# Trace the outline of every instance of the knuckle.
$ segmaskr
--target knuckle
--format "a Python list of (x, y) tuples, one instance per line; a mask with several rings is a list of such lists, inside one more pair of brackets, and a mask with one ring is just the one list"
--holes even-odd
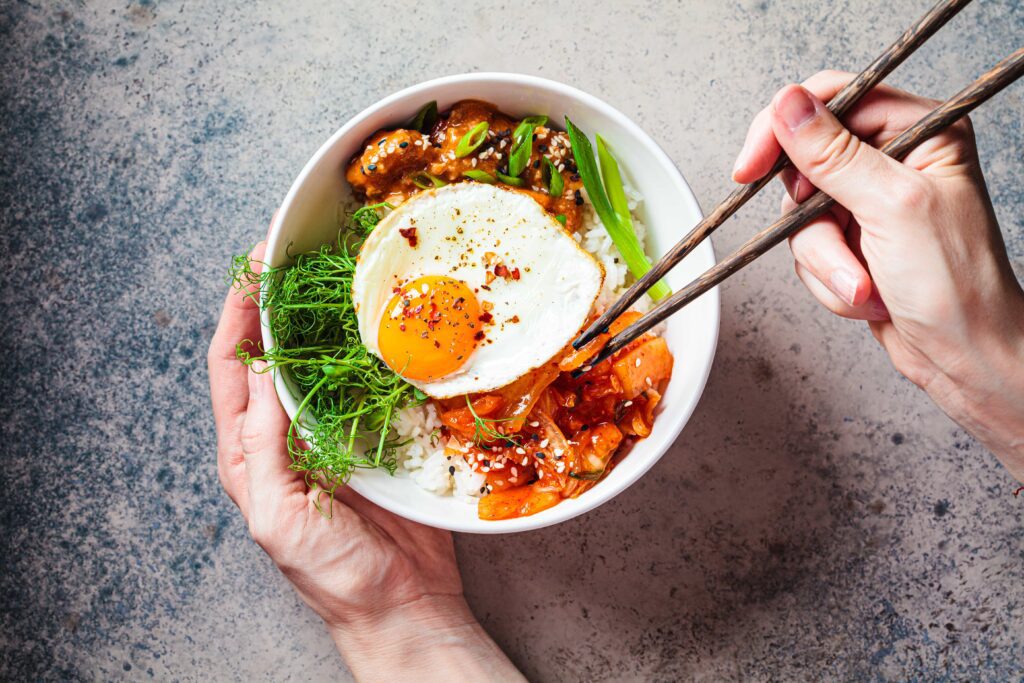
[(853, 163), (860, 153), (861, 141), (847, 129), (843, 128), (839, 133), (828, 142), (810, 162), (818, 173), (825, 176), (829, 175), (840, 174)]
[(261, 428), (247, 424), (243, 428), (240, 434), (240, 443), (243, 453), (247, 455), (251, 455), (257, 453), (264, 447), (265, 441), (265, 434)]
[(906, 215), (920, 215), (929, 213), (933, 202), (933, 195), (930, 188), (926, 183), (915, 177), (909, 177), (894, 182), (890, 185), (895, 201), (895, 209)]

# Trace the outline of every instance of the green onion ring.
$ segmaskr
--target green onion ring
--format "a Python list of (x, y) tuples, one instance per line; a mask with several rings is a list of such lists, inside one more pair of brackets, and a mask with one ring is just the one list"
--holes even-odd
[(409, 180), (418, 187), (424, 190), (434, 188), (439, 188), (448, 185), (446, 181), (425, 171), (420, 171), (409, 176)]
[(494, 184), (496, 181), (495, 177), (485, 171), (477, 169), (471, 169), (464, 172), (463, 175), (468, 178), (475, 181), (488, 184)]
[(561, 174), (551, 160), (546, 156), (542, 157), (543, 167), (543, 173), (548, 176), (548, 192), (550, 197), (557, 197), (561, 196), (564, 190), (564, 180)]
[(485, 141), (489, 127), (486, 121), (480, 123), (475, 126), (465, 135), (460, 139), (455, 152), (456, 158), (462, 158), (468, 155), (474, 151)]
[(532, 116), (525, 119), (515, 128), (512, 138), (512, 147), (509, 157), (509, 174), (516, 177), (520, 175), (526, 167), (532, 154), (532, 144), (533, 132), (537, 127), (545, 125), (549, 118), (545, 116)]
[(496, 175), (499, 181), (512, 186), (521, 187), (525, 186), (525, 181), (524, 179), (508, 175), (496, 170)]

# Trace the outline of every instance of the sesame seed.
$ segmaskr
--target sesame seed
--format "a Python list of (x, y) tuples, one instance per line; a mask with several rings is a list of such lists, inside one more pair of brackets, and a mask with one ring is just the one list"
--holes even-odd
[(526, 452), (523, 448), (519, 447), (518, 446), (515, 450), (516, 453), (522, 455), (526, 453)]
[(454, 475), (455, 473), (455, 467), (453, 466), (449, 466), (448, 470), (450, 475)]
[(650, 377), (646, 377), (645, 379), (646, 383), (649, 387), (654, 386)]
[(546, 438), (541, 441), (540, 446), (541, 448), (545, 448), (547, 447), (549, 443), (549, 439)]
[(540, 426), (540, 425), (539, 421), (534, 421), (529, 423), (530, 426), (535, 428)]
[(635, 367), (640, 367), (641, 363), (641, 358), (638, 357), (635, 362)]
[(624, 402), (623, 407), (628, 407), (634, 404), (633, 403), (631, 400), (630, 400), (626, 400), (628, 401)]
[(403, 149), (407, 148), (409, 144), (407, 141), (403, 141), (399, 143), (399, 147)]

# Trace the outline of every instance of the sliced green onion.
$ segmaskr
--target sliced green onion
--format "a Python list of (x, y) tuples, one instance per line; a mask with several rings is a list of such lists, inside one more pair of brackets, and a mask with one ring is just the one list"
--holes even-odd
[(545, 116), (532, 116), (523, 120), (513, 132), (512, 141), (512, 146), (509, 157), (509, 174), (518, 177), (524, 171), (532, 154), (533, 131), (538, 127), (546, 124), (549, 118)]
[(448, 183), (444, 180), (425, 171), (420, 171), (413, 174), (408, 178), (417, 186), (422, 189), (427, 189), (443, 187)]
[(436, 101), (430, 101), (419, 110), (416, 115), (408, 125), (408, 128), (424, 133), (429, 132), (435, 124), (438, 118), (438, 109)]
[[(617, 163), (605, 145), (599, 142), (599, 149), (603, 149), (602, 166), (605, 170), (604, 185), (601, 179), (595, 159), (593, 149), (587, 136), (566, 117), (566, 126), (579, 174), (595, 211), (598, 215), (634, 277), (640, 278), (651, 269), (651, 265), (639, 242), (629, 217), (628, 206), (625, 206), (625, 220), (613, 206), (609, 195), (615, 196), (616, 203), (624, 202), (624, 190)], [(647, 291), (655, 302), (672, 293), (665, 281), (659, 281)]]
[(558, 197), (562, 195), (564, 188), (564, 180), (554, 163), (546, 156), (542, 157), (543, 169), (543, 174), (547, 176), (548, 186), (548, 192), (551, 197)]
[(563, 226), (566, 225), (567, 218), (565, 214), (559, 214), (555, 216), (555, 220), (562, 224)]
[(521, 178), (516, 177), (505, 174), (499, 171), (496, 171), (496, 175), (499, 180), (504, 183), (515, 186), (520, 187), (525, 186), (525, 181)]
[(484, 171), (477, 169), (470, 169), (463, 173), (464, 176), (478, 182), (489, 184), (494, 184), (496, 181), (495, 177)]
[(456, 148), (455, 154), (457, 158), (462, 158), (468, 155), (474, 151), (485, 141), (489, 127), (487, 121), (479, 123), (475, 126), (465, 135), (460, 140)]

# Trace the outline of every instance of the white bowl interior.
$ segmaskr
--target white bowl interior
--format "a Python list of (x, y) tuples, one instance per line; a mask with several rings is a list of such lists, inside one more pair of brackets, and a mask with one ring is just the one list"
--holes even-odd
[[(364, 140), (375, 131), (409, 120), (424, 103), (436, 99), (441, 111), (462, 98), (487, 100), (511, 115), (546, 114), (559, 128), (566, 114), (588, 134), (600, 133), (614, 151), (629, 183), (644, 196), (640, 211), (648, 228), (648, 250), (659, 256), (701, 219), (700, 208), (684, 179), (664, 152), (637, 126), (618, 111), (590, 95), (556, 82), (524, 75), (479, 73), (441, 78), (413, 86), (388, 97), (353, 118), (328, 140), (308, 163), (290, 189), (271, 231), (265, 260), (272, 266), (287, 265), (290, 255), (315, 248), (336, 238), (341, 208), (351, 197), (343, 171)], [(502, 533), (539, 528), (572, 518), (605, 502), (637, 480), (666, 452), (690, 417), (703, 390), (713, 359), (719, 328), (719, 296), (715, 288), (670, 318), (664, 335), (675, 357), (674, 371), (649, 438), (640, 441), (606, 478), (581, 496), (529, 517), (498, 521), (478, 520), (476, 507), (448, 496), (437, 496), (422, 489), (405, 476), (392, 477), (382, 470), (358, 471), (349, 483), (354, 490), (377, 504), (401, 516), (436, 527), (465, 532)], [(706, 241), (667, 277), (670, 285), (677, 290), (716, 262), (710, 241)], [(294, 416), (301, 398), (295, 395), (294, 387), (278, 372), (277, 391), (289, 416)], [(267, 349), (274, 345), (264, 320), (263, 340)]]

